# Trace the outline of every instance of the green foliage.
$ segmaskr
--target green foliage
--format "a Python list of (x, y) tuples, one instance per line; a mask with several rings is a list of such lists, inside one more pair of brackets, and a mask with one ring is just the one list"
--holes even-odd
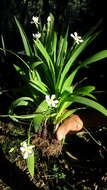
[(21, 25), (17, 19), (15, 18), (16, 23), (19, 29), (23, 42), (23, 43), (25, 50), (27, 56), (31, 56), (32, 54), (32, 50), (28, 39), (25, 32), (24, 31)]
[[(15, 114), (14, 111), (16, 107), (23, 106), (29, 106), (30, 102), (33, 102), (33, 99), (29, 97), (22, 97), (20, 98), (19, 98), (12, 102), (12, 103), (9, 109), (9, 114), (10, 116), (11, 118), (12, 119), (17, 122), (18, 122), (18, 119), (17, 119), (14, 114)], [(12, 115), (13, 115), (15, 116), (11, 116)], [(29, 116), (28, 117), (29, 119)]]
[(27, 164), (28, 170), (32, 178), (34, 177), (34, 153), (28, 157), (27, 160)]
[(45, 121), (46, 117), (49, 113), (48, 104), (47, 105), (46, 101), (42, 101), (41, 104), (40, 103), (36, 110), (36, 114), (37, 113), (35, 116), (34, 121), (33, 119), (35, 131), (39, 131), (38, 130), (41, 126), (42, 122)]
[(59, 171), (59, 167), (58, 167), (55, 165), (54, 164), (53, 171), (54, 174), (51, 176), (50, 177), (58, 179), (65, 179), (66, 175), (65, 173)]
[[(38, 31), (36, 34), (33, 34), (33, 41), (29, 41), (29, 40), (22, 26), (16, 17), (15, 21), (19, 30), (22, 40), (24, 48), (25, 54), (27, 56), (27, 60), (23, 60), (23, 56), (20, 56), (13, 52), (7, 51), (16, 56), (20, 59), (20, 64), (13, 64), (16, 70), (26, 82), (27, 86), (29, 86), (29, 93), (26, 95), (31, 97), (34, 103), (35, 109), (35, 113), (37, 113), (42, 104), (42, 101), (46, 103), (45, 98), (46, 95), (50, 96), (54, 94), (59, 102), (58, 103), (56, 108), (50, 109), (50, 118), (52, 114), (53, 123), (55, 124), (59, 121), (61, 122), (66, 115), (68, 116), (69, 114), (63, 115), (64, 110), (69, 108), (68, 107), (72, 108), (71, 105), (76, 102), (83, 104), (98, 110), (102, 113), (107, 116), (107, 110), (97, 102), (95, 96), (92, 94), (95, 89), (95, 86), (85, 86), (75, 85), (74, 82), (76, 75), (80, 70), (81, 68), (85, 67), (90, 64), (98, 61), (102, 59), (107, 57), (107, 50), (101, 51), (91, 56), (83, 61), (79, 61), (79, 57), (81, 54), (94, 39), (98, 36), (99, 32), (94, 32), (95, 28), (90, 32), (83, 37), (83, 42), (79, 43), (75, 40), (71, 47), (68, 42), (69, 29), (64, 34), (64, 32), (59, 35), (56, 31), (54, 25), (54, 18), (51, 13), (47, 19), (47, 23), (42, 26), (42, 24), (39, 17), (33, 17), (33, 23)], [(49, 115), (45, 113), (45, 117), (40, 114), (35, 117), (35, 125), (39, 126), (34, 129), (38, 129), (43, 120), (43, 118), (49, 117)], [(44, 108), (40, 109), (40, 112), (44, 112)], [(23, 100), (19, 97), (18, 102)], [(9, 112), (12, 114), (14, 113), (14, 110)], [(78, 109), (77, 106), (74, 110), (76, 111)], [(19, 105), (22, 103), (18, 103)]]

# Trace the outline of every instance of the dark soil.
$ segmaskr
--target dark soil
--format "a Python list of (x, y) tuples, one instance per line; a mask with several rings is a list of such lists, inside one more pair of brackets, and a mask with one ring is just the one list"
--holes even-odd
[[(63, 148), (60, 143), (55, 140), (48, 140), (45, 138), (37, 137), (34, 133), (33, 136), (32, 141), (36, 146), (35, 159), (36, 157), (35, 168), (35, 175), (33, 181), (31, 178), (27, 170), (25, 161), (23, 160), (22, 156), (19, 151), (20, 142), (22, 142), (26, 137), (26, 130), (23, 125), (18, 126), (18, 125), (8, 122), (6, 123), (2, 121), (0, 124), (0, 145), (1, 143), (0, 152), (0, 190), (17, 190), (26, 189), (31, 190), (35, 189), (52, 190), (101, 190), (107, 190), (107, 162), (106, 164), (107, 156), (107, 118), (95, 111), (89, 110), (78, 113), (84, 122), (84, 126), (87, 130), (83, 129), (82, 131), (77, 134), (71, 134), (67, 136)], [(15, 150), (12, 152), (10, 151), (13, 146)]]

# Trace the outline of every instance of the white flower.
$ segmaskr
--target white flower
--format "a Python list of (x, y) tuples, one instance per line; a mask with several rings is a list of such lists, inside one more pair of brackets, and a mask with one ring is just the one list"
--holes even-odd
[(39, 17), (35, 16), (33, 16), (32, 19), (31, 24), (36, 23), (34, 24), (39, 24)]
[(47, 21), (48, 23), (51, 22), (51, 18), (52, 17), (48, 16)]
[(21, 151), (24, 159), (26, 159), (31, 155), (33, 154), (33, 148), (36, 146), (32, 145), (29, 145), (25, 142), (24, 142), (20, 145), (22, 145), (20, 148)]
[(35, 33), (37, 34), (32, 34), (33, 36), (33, 38), (39, 39), (41, 37), (41, 33), (39, 32)]
[(79, 37), (77, 33), (77, 32), (74, 32), (74, 34), (70, 34), (70, 35), (76, 42), (78, 44), (84, 41), (83, 40), (80, 35)]
[(46, 95), (46, 100), (47, 104), (51, 107), (57, 107), (58, 101), (59, 100), (57, 100), (55, 95), (51, 95), (51, 96)]

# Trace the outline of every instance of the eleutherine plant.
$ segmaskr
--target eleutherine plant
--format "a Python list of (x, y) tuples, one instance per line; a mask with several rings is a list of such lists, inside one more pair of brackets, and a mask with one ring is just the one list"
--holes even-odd
[[(81, 72), (81, 68), (86, 67), (86, 66), (96, 62), (107, 57), (107, 50), (103, 50), (89, 57), (83, 61), (79, 61), (79, 57), (80, 55), (94, 39), (98, 36), (99, 32), (95, 33), (92, 31), (85, 35), (83, 38), (76, 33), (78, 32), (74, 32), (74, 34), (69, 34), (68, 28), (66, 32), (59, 35), (55, 30), (54, 23), (54, 18), (51, 13), (47, 19), (47, 23), (42, 26), (42, 24), (39, 17), (33, 15), (31, 23), (35, 25), (36, 33), (31, 35), (33, 36), (32, 42), (29, 41), (22, 26), (16, 18), (15, 19), (17, 25), (21, 35), (24, 47), (24, 53), (28, 59), (26, 62), (23, 58), (21, 65), (14, 65), (17, 71), (26, 82), (29, 87), (29, 92), (27, 92), (27, 96), (31, 98), (34, 102), (38, 101), (38, 105), (35, 112), (45, 112), (45, 118), (46, 120), (51, 117), (51, 120), (55, 126), (56, 125), (60, 124), (65, 118), (69, 116), (73, 113), (78, 110), (78, 107), (73, 108), (73, 103), (77, 103), (91, 107), (101, 112), (102, 114), (107, 115), (107, 110), (101, 105), (97, 102), (95, 97), (92, 92), (95, 90), (95, 86), (80, 86), (80, 80), (77, 85), (74, 84), (74, 80), (78, 72)], [(39, 128), (44, 117), (42, 113), (40, 118), (42, 118), (40, 122), (35, 123), (35, 129), (37, 129), (37, 125)], [(63, 111), (68, 108), (70, 106), (70, 110), (66, 112)], [(70, 40), (73, 41), (71, 48), (69, 44), (71, 44)], [(68, 41), (68, 35), (72, 38)], [(38, 120), (38, 114), (35, 119)], [(39, 94), (41, 97), (39, 100)]]
[[(42, 25), (39, 17), (35, 16), (32, 17), (31, 24), (34, 24), (36, 33), (32, 33), (32, 41), (29, 40), (23, 28), (17, 18), (15, 18), (15, 21), (19, 30), (23, 42), (24, 50), (25, 51), (21, 51), (22, 55), (11, 52), (13, 55), (17, 56), (20, 61), (20, 64), (15, 63), (14, 66), (16, 70), (22, 78), (26, 83), (26, 88), (24, 88), (24, 95), (26, 92), (26, 96), (18, 98), (17, 100), (14, 100), (10, 107), (9, 112), (9, 116), (18, 123), (19, 119), (32, 119), (31, 126), (33, 125), (35, 132), (38, 132), (40, 128), (49, 124), (53, 127), (53, 134), (57, 131), (60, 137), (58, 129), (63, 121), (64, 121), (79, 109), (84, 108), (81, 106), (89, 107), (93, 108), (99, 111), (107, 117), (107, 109), (97, 102), (96, 98), (93, 94), (95, 87), (90, 85), (84, 86), (78, 81), (76, 85), (74, 83), (74, 79), (76, 78), (76, 74), (81, 71), (82, 68), (94, 63), (107, 57), (107, 50), (103, 50), (89, 57), (83, 61), (79, 61), (79, 57), (81, 54), (98, 35), (100, 33), (93, 30), (92, 29), (89, 33), (82, 37), (77, 34), (77, 32), (72, 33), (67, 29), (65, 33), (63, 32), (59, 34), (55, 29), (54, 22), (54, 17), (51, 13), (47, 19), (46, 24)], [(30, 145), (30, 134), (29, 132), (27, 144), (25, 141), (21, 148), (24, 158), (28, 160), (28, 168), (32, 176), (34, 175), (34, 153), (33, 149), (34, 147)], [(35, 110), (33, 113), (21, 116), (15, 114), (15, 108), (21, 106), (33, 106)], [(67, 132), (60, 138), (56, 138), (61, 141)], [(26, 54), (26, 60), (24, 58)]]

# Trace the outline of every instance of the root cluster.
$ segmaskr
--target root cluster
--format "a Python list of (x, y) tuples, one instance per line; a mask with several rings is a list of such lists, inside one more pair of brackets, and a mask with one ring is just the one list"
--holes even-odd
[(49, 130), (53, 128), (52, 126), (42, 126), (41, 130), (37, 133), (34, 136), (32, 140), (32, 144), (34, 144), (37, 149), (41, 151), (43, 156), (48, 156), (46, 157), (54, 156), (58, 156), (61, 152), (62, 148), (62, 144), (61, 141), (56, 140), (55, 138), (52, 130)]

